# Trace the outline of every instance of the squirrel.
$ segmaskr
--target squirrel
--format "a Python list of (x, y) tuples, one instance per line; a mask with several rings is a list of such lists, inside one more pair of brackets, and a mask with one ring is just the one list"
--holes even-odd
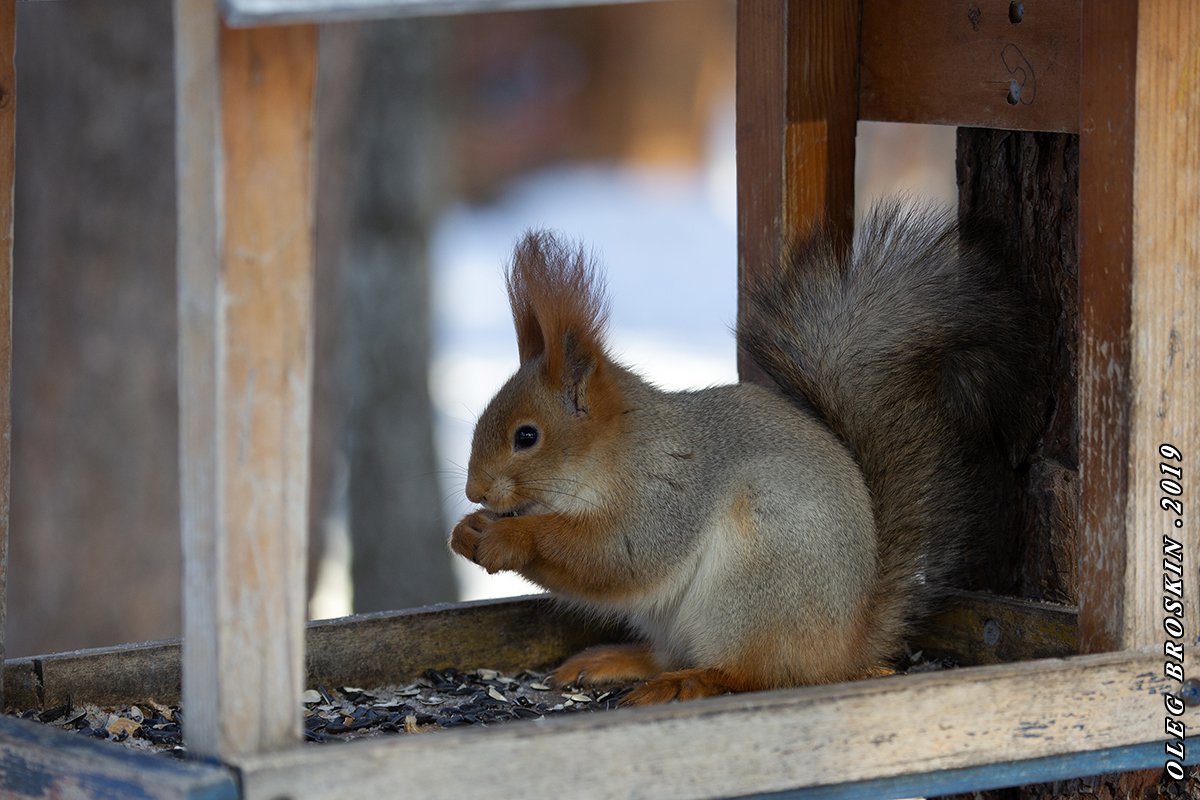
[(776, 268), (749, 280), (737, 329), (738, 346), (776, 385), (744, 383), (680, 392), (664, 392), (609, 357), (604, 338), (607, 304), (601, 277), (586, 251), (545, 232), (528, 232), (517, 246), (506, 277), (520, 364), (476, 421), (465, 492), (480, 508), (464, 517), (451, 532), (450, 548), (491, 572), (513, 570), (574, 605), (630, 625), (640, 642), (597, 646), (571, 657), (551, 674), (560, 685), (639, 682), (623, 702), (648, 704), (727, 693), (835, 682), (885, 673), (916, 624), (930, 613), (971, 552), (1009, 518), (1014, 452), (1036, 415), (1037, 305), (981, 236), (948, 213), (893, 199), (872, 209), (847, 249), (820, 233), (794, 245)]

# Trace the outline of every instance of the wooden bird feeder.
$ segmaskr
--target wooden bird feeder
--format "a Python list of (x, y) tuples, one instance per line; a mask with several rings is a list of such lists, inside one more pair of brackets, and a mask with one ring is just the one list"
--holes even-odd
[[(1167, 0), (823, 0), (742, 0), (738, 3), (737, 122), (740, 274), (770, 267), (785, 237), (823, 218), (843, 232), (851, 227), (856, 122), (880, 120), (1072, 134), (1078, 146), (1077, 233), (1077, 376), (1071, 394), (1078, 406), (1077, 606), (964, 594), (919, 643), (979, 666), (926, 674), (725, 697), (665, 706), (319, 747), (301, 745), (301, 695), (307, 681), (359, 685), (407, 680), (430, 666), (486, 664), (501, 669), (551, 662), (603, 634), (571, 625), (540, 598), (464, 604), (306, 625), (304, 571), (312, 304), (313, 108), (319, 22), (571, 4), (556, 0), (175, 0), (182, 508), (185, 564), (184, 640), (13, 660), (5, 664), (4, 692), (49, 706), (69, 695), (102, 703), (140, 697), (182, 698), (190, 762), (176, 763), (11, 718), (0, 719), (0, 792), (8, 796), (273, 797), (391, 797), (406, 785), (427, 798), (610, 797), (712, 798), (800, 790), (793, 797), (890, 797), (945, 793), (1194, 762), (1200, 753), (1172, 754), (1171, 695), (1180, 689), (1172, 640), (1190, 657), (1200, 622), (1200, 582), (1191, 559), (1200, 546), (1188, 491), (1200, 451), (1200, 44), (1200, 4)], [(1, 0), (0, 34), (0, 546), (7, 538), (14, 84), (14, 0)], [(1163, 601), (1178, 554), (1167, 541), (1182, 545), (1182, 636), (1171, 637)], [(1166, 493), (1161, 463), (1182, 470), (1182, 496)], [(1163, 498), (1184, 504), (1180, 518)]]

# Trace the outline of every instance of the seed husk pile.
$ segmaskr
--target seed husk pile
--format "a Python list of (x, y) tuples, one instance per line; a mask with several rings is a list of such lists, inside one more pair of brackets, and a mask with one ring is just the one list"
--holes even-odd
[[(538, 719), (551, 715), (612, 709), (631, 687), (600, 688), (552, 687), (543, 672), (523, 671), (511, 677), (489, 668), (466, 671), (451, 669), (427, 670), (420, 679), (407, 685), (371, 688), (314, 686), (303, 693), (304, 717), (303, 728), (306, 741), (320, 743), (349, 740), (389, 734), (421, 733), (470, 725), (486, 726), (514, 720)], [(181, 735), (182, 712), (178, 705), (168, 706), (152, 702), (107, 709), (91, 704), (69, 702), (46, 711), (26, 710), (18, 716), (135, 748), (182, 758), (186, 752)]]
[[(314, 686), (302, 693), (304, 738), (311, 743), (326, 743), (393, 734), (417, 734), (471, 725), (487, 726), (519, 720), (534, 720), (557, 714), (600, 711), (615, 708), (632, 687), (553, 687), (543, 672), (523, 671), (509, 677), (494, 669), (481, 668), (469, 671), (428, 669), (418, 680), (409, 684), (371, 688)], [(89, 736), (120, 743), (128, 747), (181, 758), (186, 752), (181, 735), (182, 712), (178, 705), (164, 705), (151, 700), (116, 708), (69, 702), (47, 710), (28, 709), (18, 716)], [(909, 652), (896, 667), (895, 673), (913, 673), (955, 667), (952, 661), (927, 658), (921, 652)]]

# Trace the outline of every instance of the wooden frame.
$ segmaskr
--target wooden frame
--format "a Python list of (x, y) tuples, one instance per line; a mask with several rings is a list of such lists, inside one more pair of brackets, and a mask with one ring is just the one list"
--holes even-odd
[[(16, 79), (15, 70), (15, 0), (0, 0), (0, 680), (3, 674), (8, 552), (10, 475), (12, 299), (13, 213), (15, 169)], [(0, 711), (4, 706), (4, 692), (0, 684)]]
[[(1192, 524), (1176, 530), (1159, 506), (1158, 444), (1168, 442), (1184, 453), (1186, 476), (1200, 445), (1200, 422), (1188, 409), (1200, 391), (1200, 369), (1192, 349), (1200, 343), (1200, 284), (1190, 272), (1200, 258), (1197, 197), (1200, 8), (1167, 0), (1045, 1), (1013, 22), (1008, 1), (978, 2), (964, 19), (950, 2), (742, 0), (739, 5), (739, 268), (743, 274), (770, 262), (784, 238), (824, 216), (845, 233), (851, 215), (854, 123), (863, 118), (1073, 131), (1080, 133), (1081, 438), (1084, 532), (1080, 555), (1079, 637), (1086, 655), (712, 700), (484, 731), (455, 731), (320, 750), (296, 748), (301, 675), (302, 586), (295, 539), (305, 530), (302, 471), (307, 444), (306, 388), (309, 357), (311, 90), (314, 38), (311, 26), (237, 32), (222, 27), (212, 0), (176, 0), (180, 118), (181, 369), (184, 373), (184, 517), (188, 566), (187, 640), (181, 674), (192, 747), (238, 770), (243, 797), (271, 797), (332, 788), (341, 796), (375, 796), (417, 773), (432, 797), (567, 794), (590, 797), (649, 792), (662, 797), (707, 797), (809, 788), (807, 797), (883, 796), (998, 786), (1109, 770), (1163, 766), (1164, 697), (1178, 685), (1164, 674), (1162, 619), (1162, 536), (1175, 535), (1188, 553), (1200, 552), (1200, 533)], [(323, 21), (337, 13), (314, 0), (226, 0), (224, 7), (240, 21)], [(946, 49), (958, 59), (934, 96), (923, 82), (919, 55)], [(59, 746), (0, 726), (0, 755)], [(239, 685), (239, 675), (278, 677), (278, 701)], [(353, 4), (371, 15), (406, 12), (403, 0)], [(1188, 632), (1200, 625), (1196, 593), (1188, 584), (1184, 620)], [(261, 109), (278, 122), (259, 131), (243, 123)], [(253, 509), (270, 521), (251, 530), (241, 515)], [(10, 692), (31, 672), (14, 663)], [(31, 679), (45, 694), (46, 658)], [(250, 672), (227, 656), (233, 647), (250, 662)], [(275, 80), (284, 63), (301, 78)], [(227, 712), (249, 728), (221, 724)], [(274, 608), (269, 617), (238, 612)], [(177, 785), (161, 796), (188, 796)]]

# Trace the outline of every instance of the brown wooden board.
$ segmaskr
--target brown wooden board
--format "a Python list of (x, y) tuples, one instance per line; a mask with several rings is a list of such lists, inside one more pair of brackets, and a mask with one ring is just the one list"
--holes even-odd
[[(859, 4), (851, 0), (818, 3), (769, 0), (744, 0), (737, 5), (737, 136), (739, 285), (756, 272), (774, 269), (786, 240), (809, 233), (817, 225), (825, 225), (842, 243), (848, 242), (853, 225), (855, 136), (857, 115), (855, 79)], [(739, 353), (739, 370), (743, 380), (764, 380), (755, 368)]]
[(923, 649), (930, 655), (951, 657), (965, 664), (978, 665), (1010, 662), (1037, 658), (1064, 657), (1078, 653), (1077, 613), (1072, 607), (977, 593), (957, 592), (949, 598), (944, 609), (931, 619), (926, 632), (914, 638), (909, 646)]
[(1067, 132), (1078, 131), (1080, 0), (1042, 0), (1018, 4), (1005, 0), (977, 0), (968, 4), (954, 0), (867, 0), (863, 1), (859, 102), (861, 119), (883, 121)]
[(15, 0), (0, 0), (0, 708), (4, 700), (2, 666), (5, 653), (6, 601), (10, 496), (11, 398), (12, 309), (13, 202), (14, 198), (16, 90), (15, 69)]
[(0, 716), (0, 796), (7, 798), (92, 798), (96, 800), (234, 800), (241, 795), (232, 771), (223, 767), (200, 763), (169, 760), (161, 756), (140, 753), (33, 722)]
[(1125, 515), (1128, 500), (1130, 421), (1133, 386), (1130, 363), (1133, 220), (1133, 197), (1137, 0), (1112, 0), (1089, 4), (1081, 23), (1081, 95), (1079, 211), (1080, 407), (1081, 534), (1077, 546), (1081, 642), (1084, 653), (1124, 648), (1124, 597), (1126, 562)]

